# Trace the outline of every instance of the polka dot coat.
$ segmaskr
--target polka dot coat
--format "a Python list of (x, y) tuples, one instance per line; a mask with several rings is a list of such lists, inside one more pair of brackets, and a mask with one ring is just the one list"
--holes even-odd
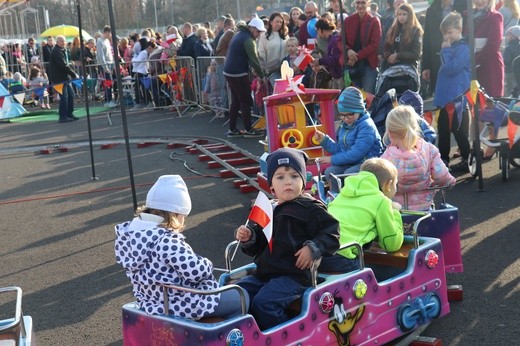
[[(186, 241), (184, 235), (159, 227), (157, 221), (146, 221), (138, 218), (131, 221), (116, 225), (115, 230), (116, 235), (115, 248), (116, 261), (124, 267), (127, 275), (133, 284), (133, 292), (141, 309), (150, 314), (164, 314), (162, 288), (157, 284), (172, 284), (202, 290), (209, 290), (218, 288), (218, 283), (213, 275), (211, 261), (195, 253)], [(168, 313), (175, 316), (192, 319), (198, 319), (215, 311), (218, 305), (220, 295), (200, 295), (169, 289), (170, 308)]]

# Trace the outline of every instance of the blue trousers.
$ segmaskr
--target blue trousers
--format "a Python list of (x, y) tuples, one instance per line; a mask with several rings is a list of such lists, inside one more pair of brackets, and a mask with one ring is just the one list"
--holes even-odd
[[(214, 316), (228, 318), (239, 316), (241, 315), (241, 308), (240, 297), (239, 293), (235, 290), (230, 290), (220, 293), (220, 300), (217, 309), (212, 313), (206, 316)], [(247, 291), (245, 295), (246, 303), (246, 312), (249, 308), (249, 299)]]
[(261, 330), (265, 330), (288, 320), (285, 310), (291, 302), (301, 297), (307, 288), (291, 278), (285, 276), (273, 278), (268, 281), (263, 282), (253, 276), (249, 276), (236, 283), (248, 292), (250, 300), (250, 312), (255, 318)]
[(63, 120), (73, 116), (74, 106), (74, 92), (72, 87), (70, 83), (65, 83), (60, 97), (58, 113), (59, 111), (59, 120)]
[(344, 273), (356, 270), (360, 268), (358, 258), (350, 259), (338, 254), (333, 255), (327, 255), (323, 256), (318, 270), (325, 272), (340, 272)]

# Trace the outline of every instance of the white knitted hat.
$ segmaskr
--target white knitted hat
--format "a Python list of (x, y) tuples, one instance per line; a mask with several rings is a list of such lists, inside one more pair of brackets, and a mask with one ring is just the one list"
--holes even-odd
[(146, 205), (148, 208), (161, 210), (169, 212), (173, 212), (178, 214), (187, 215), (190, 213), (192, 205), (191, 206), (191, 201), (186, 184), (180, 175), (164, 175), (159, 177), (155, 184), (152, 186), (147, 195), (146, 201)]

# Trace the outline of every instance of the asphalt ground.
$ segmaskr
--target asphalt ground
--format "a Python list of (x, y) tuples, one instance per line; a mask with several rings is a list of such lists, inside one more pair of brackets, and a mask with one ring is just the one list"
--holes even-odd
[[(1, 186), (0, 209), (0, 287), (15, 285), (23, 288), (23, 311), (34, 318), (36, 340), (41, 345), (122, 345), (121, 322), (121, 306), (133, 300), (130, 283), (114, 258), (114, 224), (132, 219), (133, 207), (126, 148), (123, 141), (122, 115), (112, 115), (110, 124), (105, 114), (91, 116), (92, 139), (94, 143), (91, 157), (88, 142), (88, 126), (85, 118), (72, 123), (43, 122), (14, 124), (0, 124), (0, 172)], [(478, 191), (478, 184), (469, 174), (459, 175), (457, 186), (448, 192), (448, 201), (460, 208), (460, 218), (464, 273), (448, 275), (449, 284), (463, 284), (464, 298), (462, 302), (452, 302), (450, 315), (433, 322), (423, 334), (439, 338), (447, 345), (514, 345), (520, 340), (520, 313), (519, 208), (520, 169), (511, 169), (509, 182), (502, 182), (497, 159), (484, 163), (484, 191)], [(213, 115), (190, 112), (179, 118), (176, 113), (165, 111), (128, 113), (128, 130), (131, 143), (129, 153), (132, 159), (138, 204), (144, 203), (146, 191), (161, 174), (181, 174), (189, 187), (193, 205), (185, 233), (194, 250), (211, 259), (216, 267), (224, 267), (224, 248), (233, 238), (233, 230), (246, 220), (255, 193), (241, 193), (232, 184), (233, 178), (218, 178), (218, 169), (212, 169), (181, 148), (168, 149), (164, 143), (138, 149), (136, 143), (142, 141), (184, 142), (192, 138), (212, 137), (227, 140), (222, 118), (209, 123)], [(262, 155), (263, 148), (256, 139), (231, 139), (233, 143), (255, 155)], [(35, 156), (35, 150), (65, 145), (70, 151)], [(248, 260), (238, 253), (235, 265), (245, 264)], [(6, 314), (6, 306), (0, 299), (0, 318)], [(120, 143), (108, 149), (101, 149), (101, 144)], [(183, 161), (195, 172), (187, 170)]]

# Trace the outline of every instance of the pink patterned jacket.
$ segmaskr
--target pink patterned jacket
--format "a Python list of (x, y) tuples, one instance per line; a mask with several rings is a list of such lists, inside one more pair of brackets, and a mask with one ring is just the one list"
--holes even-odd
[[(420, 138), (417, 143), (413, 152), (409, 151), (403, 151), (393, 145), (389, 145), (381, 157), (390, 161), (397, 167), (398, 173), (398, 182), (397, 193), (393, 200), (401, 204), (404, 209), (415, 210), (426, 210), (430, 209), (433, 199), (435, 191), (419, 191), (435, 186), (443, 186), (455, 184), (456, 180), (449, 172), (449, 170), (440, 158), (439, 150), (434, 145), (427, 142)], [(404, 195), (406, 192), (408, 200), (407, 207), (404, 202)]]

